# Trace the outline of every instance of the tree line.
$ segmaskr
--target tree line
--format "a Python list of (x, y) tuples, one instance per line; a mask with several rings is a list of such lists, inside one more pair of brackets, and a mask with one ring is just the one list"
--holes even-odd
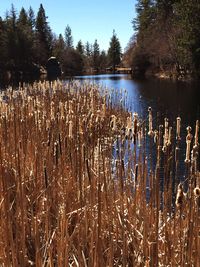
[(136, 17), (133, 21), (133, 26), (135, 33), (132, 37), (128, 46), (124, 57), (127, 64), (131, 65), (134, 71), (140, 75), (144, 75), (146, 73), (153, 73), (164, 72), (170, 76), (181, 77), (200, 77), (200, 1), (176, 0), (138, 0), (136, 6)]
[(57, 35), (51, 29), (48, 22), (44, 7), (41, 3), (39, 9), (36, 15), (31, 7), (27, 10), (22, 7), (18, 15), (14, 5), (12, 5), (10, 10), (6, 13), (5, 18), (0, 18), (0, 69), (1, 75), (7, 73), (15, 74), (19, 73), (32, 75), (41, 73), (41, 71), (45, 69), (48, 59), (52, 56), (56, 57), (60, 63), (62, 70), (65, 75), (70, 75), (81, 74), (84, 72), (91, 72), (96, 73), (101, 72), (110, 67), (114, 72), (117, 65), (120, 64), (122, 55), (120, 42), (114, 30), (110, 40), (110, 45), (108, 51), (101, 50), (97, 40), (96, 39), (92, 45), (87, 41), (85, 45), (80, 39), (75, 47), (74, 45), (72, 31), (69, 25), (66, 25), (64, 35), (61, 34)]

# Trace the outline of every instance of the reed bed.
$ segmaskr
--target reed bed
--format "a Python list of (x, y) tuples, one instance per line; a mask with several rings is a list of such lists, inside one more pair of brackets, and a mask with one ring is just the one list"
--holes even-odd
[[(109, 92), (91, 84), (72, 82), (66, 83), (58, 81), (51, 83), (41, 82), (30, 85), (20, 85), (18, 89), (8, 88), (1, 93), (0, 106), (0, 267), (35, 266), (78, 266), (82, 267), (121, 266), (182, 266), (200, 267), (200, 205), (199, 138), (199, 124), (198, 120), (192, 137), (192, 128), (181, 129), (181, 118), (177, 118), (176, 130), (172, 128), (166, 117), (162, 125), (153, 125), (153, 110), (149, 108), (148, 119), (144, 121), (135, 113), (128, 112), (125, 101), (119, 96), (112, 99)], [(180, 145), (181, 132), (186, 131), (185, 172), (185, 179), (180, 175), (181, 153)]]

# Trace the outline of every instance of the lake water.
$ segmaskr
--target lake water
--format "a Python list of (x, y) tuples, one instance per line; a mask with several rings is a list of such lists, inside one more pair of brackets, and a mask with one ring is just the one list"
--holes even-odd
[[(186, 145), (185, 138), (187, 134), (186, 128), (189, 124), (192, 128), (192, 133), (194, 137), (196, 119), (200, 119), (200, 87), (198, 83), (180, 82), (182, 81), (175, 82), (168, 80), (151, 79), (142, 81), (132, 80), (129, 75), (118, 74), (116, 75), (104, 75), (82, 76), (75, 77), (82, 81), (86, 80), (92, 83), (97, 83), (107, 87), (112, 92), (116, 93), (122, 89), (127, 90), (127, 100), (130, 111), (139, 113), (140, 118), (146, 119), (148, 125), (148, 107), (152, 106), (153, 114), (153, 127), (158, 129), (158, 125), (164, 125), (164, 119), (166, 116), (169, 120), (169, 125), (176, 129), (176, 119), (179, 115), (181, 118), (181, 132), (180, 155), (179, 178), (180, 180), (184, 181), (186, 177), (186, 166), (184, 162), (185, 157)], [(153, 156), (154, 168), (156, 161), (156, 154), (153, 153), (152, 158)], [(149, 145), (147, 145), (147, 153), (149, 156)]]
[(159, 124), (163, 124), (163, 118), (167, 116), (170, 120), (170, 124), (174, 124), (176, 117), (180, 116), (182, 120), (182, 131), (187, 132), (185, 128), (189, 125), (194, 127), (196, 119), (200, 119), (200, 86), (198, 86), (198, 83), (188, 83), (179, 81), (175, 82), (168, 80), (163, 80), (153, 79), (140, 81), (132, 80), (129, 75), (119, 74), (111, 75), (113, 74), (108, 74), (104, 75), (78, 76), (77, 75), (76, 79), (87, 80), (93, 83), (97, 83), (107, 87), (118, 91), (121, 89), (126, 89), (128, 96), (128, 103), (130, 110), (139, 114), (139, 116), (145, 118), (148, 114), (148, 107), (151, 106), (153, 110), (154, 119), (154, 123)]

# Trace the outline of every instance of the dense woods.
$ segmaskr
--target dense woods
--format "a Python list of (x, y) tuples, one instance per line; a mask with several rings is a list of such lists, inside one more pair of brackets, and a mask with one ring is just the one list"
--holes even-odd
[(101, 72), (110, 67), (115, 66), (121, 62), (121, 46), (116, 34), (114, 31), (110, 41), (110, 47), (108, 51), (101, 50), (97, 39), (93, 44), (87, 42), (84, 45), (81, 39), (75, 46), (73, 38), (72, 31), (69, 25), (66, 26), (63, 34), (56, 35), (52, 30), (49, 25), (44, 7), (41, 4), (36, 15), (31, 7), (27, 11), (22, 7), (19, 13), (12, 4), (10, 11), (6, 13), (5, 18), (0, 18), (0, 67), (1, 79), (6, 76), (14, 76), (27, 75), (31, 76), (38, 75), (45, 71), (48, 59), (52, 56), (56, 57), (60, 63), (62, 71), (66, 75), (71, 76), (85, 72), (89, 72), (96, 73)]
[(158, 73), (178, 78), (199, 77), (200, 75), (200, 22), (199, 18), (200, 14), (200, 1), (176, 0), (138, 0), (136, 6), (137, 15), (133, 22), (133, 27), (136, 33), (131, 39), (127, 49), (125, 57), (126, 63), (132, 66), (136, 73), (142, 75), (146, 73), (154, 74)]

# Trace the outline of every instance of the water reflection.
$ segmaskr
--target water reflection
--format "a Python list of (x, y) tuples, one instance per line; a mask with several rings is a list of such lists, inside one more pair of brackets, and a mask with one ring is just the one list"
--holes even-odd
[(179, 81), (175, 82), (168, 80), (159, 80), (153, 79), (140, 81), (132, 80), (129, 75), (119, 74), (107, 74), (103, 75), (99, 75), (77, 76), (76, 79), (87, 80), (93, 83), (97, 83), (107, 87), (107, 88), (115, 90), (117, 92), (121, 89), (126, 89), (128, 97), (128, 105), (131, 111), (137, 111), (144, 119), (147, 115), (147, 110), (150, 105), (153, 109), (154, 119), (156, 116), (156, 123), (161, 123), (164, 117), (168, 117), (170, 119), (171, 123), (175, 121), (177, 116), (180, 116), (182, 119), (182, 123), (184, 127), (189, 124), (193, 126), (196, 119), (199, 119), (200, 115), (200, 89), (198, 83), (188, 83)]
[(88, 75), (80, 76), (76, 76), (75, 79), (86, 80), (91, 80), (95, 81), (102, 80), (116, 80), (125, 79), (129, 77), (127, 75), (127, 77), (123, 74), (100, 74), (98, 75)]
[[(200, 89), (198, 83), (175, 82), (168, 80), (146, 80), (140, 81), (132, 80), (130, 76), (122, 74), (123, 75), (104, 75), (82, 76), (76, 78), (83, 81), (87, 80), (93, 83), (97, 83), (107, 87), (111, 91), (113, 95), (118, 93), (122, 89), (127, 90), (127, 99), (129, 110), (133, 112), (137, 112), (144, 120), (148, 118), (148, 107), (151, 106), (153, 111), (153, 128), (158, 128), (159, 124), (164, 124), (164, 118), (169, 117), (169, 125), (176, 129), (176, 118), (180, 115), (182, 124), (181, 133), (181, 137), (182, 137), (180, 145), (181, 152), (180, 153), (180, 179), (185, 180), (185, 166), (184, 161), (186, 144), (185, 146), (186, 128), (188, 125), (192, 126), (194, 135), (195, 127), (195, 121), (200, 118)], [(147, 155), (149, 152), (149, 146), (147, 143)], [(155, 164), (155, 155), (153, 155), (153, 160)]]

